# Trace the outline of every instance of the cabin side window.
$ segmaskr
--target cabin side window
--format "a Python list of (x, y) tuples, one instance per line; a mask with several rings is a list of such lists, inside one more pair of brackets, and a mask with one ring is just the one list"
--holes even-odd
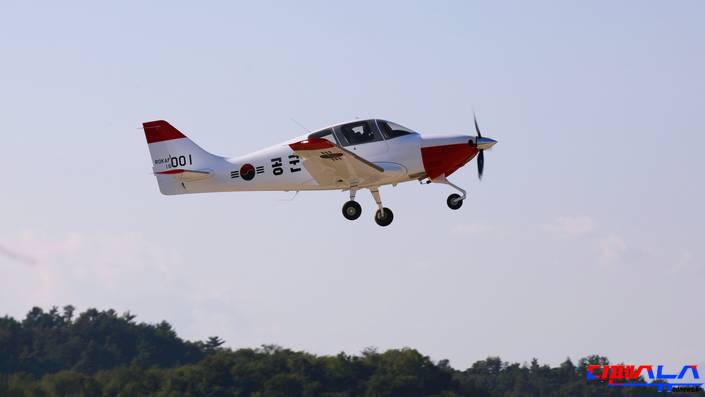
[(374, 142), (383, 140), (381, 135), (377, 130), (372, 128), (369, 121), (361, 121), (342, 125), (340, 128), (341, 135), (347, 143), (345, 146), (352, 145), (356, 145)]

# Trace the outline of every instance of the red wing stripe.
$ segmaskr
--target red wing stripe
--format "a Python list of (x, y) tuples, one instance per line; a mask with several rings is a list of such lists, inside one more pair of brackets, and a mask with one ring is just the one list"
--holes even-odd
[(309, 138), (309, 139), (294, 143), (290, 144), (291, 149), (295, 151), (310, 150), (315, 150), (326, 149), (335, 147), (335, 145), (329, 141), (325, 139), (321, 138)]
[(187, 137), (164, 120), (159, 120), (142, 123), (148, 144), (175, 139), (185, 138)]

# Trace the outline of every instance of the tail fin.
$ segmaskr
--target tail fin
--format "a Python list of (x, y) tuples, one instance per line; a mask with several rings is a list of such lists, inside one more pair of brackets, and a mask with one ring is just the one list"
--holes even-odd
[(189, 193), (187, 183), (211, 178), (214, 166), (223, 158), (207, 152), (192, 141), (182, 133), (167, 122), (162, 120), (142, 123), (153, 164), (153, 171), (157, 179), (161, 193), (166, 195), (183, 194)]

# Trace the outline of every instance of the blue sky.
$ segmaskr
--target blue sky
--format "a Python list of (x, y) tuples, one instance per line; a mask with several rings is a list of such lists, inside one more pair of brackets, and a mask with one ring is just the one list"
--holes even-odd
[[(185, 338), (223, 337), (234, 348), (270, 343), (326, 354), (409, 346), (461, 368), (490, 354), (521, 363), (535, 357), (551, 364), (597, 352), (623, 362), (702, 363), (704, 256), (704, 135), (705, 5), (701, 2), (403, 2), (323, 2), (189, 3), (185, 2), (57, 3), (3, 2), (0, 6), (0, 123), (4, 177), (0, 229), (0, 312), (22, 317), (32, 306), (66, 305), (132, 310), (143, 321), (169, 320)], [(159, 195), (140, 123), (165, 118), (209, 151), (234, 157), (304, 133), (292, 117), (311, 129), (356, 117), (383, 117), (426, 133), (471, 133), (473, 107), (485, 134), (500, 141), (486, 156), (485, 178), (479, 183), (473, 163), (450, 178), (469, 190), (470, 198), (459, 212), (446, 209), (447, 187), (412, 183), (381, 189), (384, 204), (395, 211), (394, 225), (381, 229), (372, 221), (373, 200), (367, 192), (358, 193), (364, 215), (353, 224), (339, 214), (347, 194), (338, 192), (285, 193), (241, 193), (167, 197)]]

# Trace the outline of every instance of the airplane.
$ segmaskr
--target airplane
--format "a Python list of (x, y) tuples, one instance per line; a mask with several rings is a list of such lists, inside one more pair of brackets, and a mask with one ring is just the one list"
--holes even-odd
[(165, 195), (174, 195), (211, 192), (340, 190), (349, 192), (349, 200), (343, 205), (342, 214), (348, 220), (357, 220), (363, 211), (355, 199), (358, 190), (369, 189), (378, 207), (374, 217), (376, 223), (381, 226), (391, 225), (394, 213), (382, 204), (379, 187), (413, 181), (446, 184), (462, 194), (451, 193), (445, 201), (450, 209), (458, 210), (467, 196), (466, 191), (447, 180), (448, 176), (477, 157), (478, 177), (482, 178), (484, 163), (484, 151), (495, 145), (498, 141), (482, 136), (476, 118), (473, 119), (477, 136), (453, 135), (427, 137), (396, 123), (380, 119), (361, 119), (335, 124), (297, 138), (239, 157), (228, 158), (208, 153), (165, 120), (144, 122), (143, 126), (160, 192)]

